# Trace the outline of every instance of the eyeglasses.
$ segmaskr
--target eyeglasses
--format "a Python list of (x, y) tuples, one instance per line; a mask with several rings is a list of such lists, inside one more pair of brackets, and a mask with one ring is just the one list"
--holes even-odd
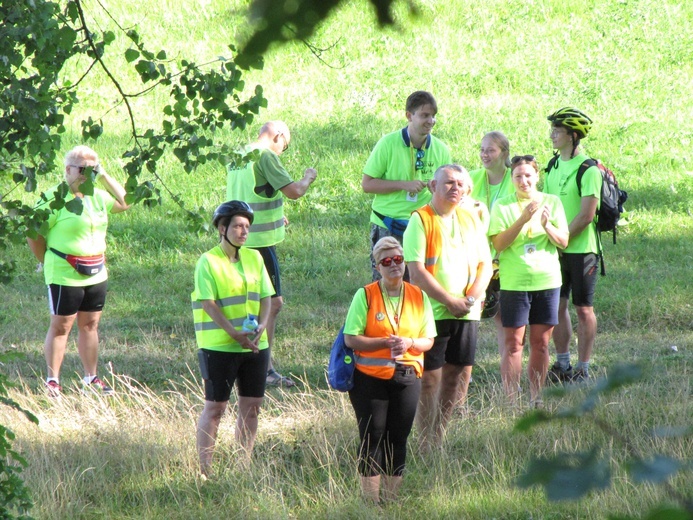
[(522, 161), (533, 162), (537, 159), (532, 155), (522, 155), (520, 156), (516, 156), (512, 157), (511, 162), (511, 164), (515, 164)]
[(401, 265), (404, 260), (403, 256), (401, 255), (396, 255), (391, 257), (386, 257), (382, 259), (378, 262), (379, 264), (385, 266), (383, 267), (388, 267), (392, 265), (393, 261), (395, 265)]
[(423, 159), (425, 155), (425, 151), (421, 149), (418, 149), (416, 153), (416, 159), (415, 168), (416, 170), (420, 170), (424, 168), (424, 163), (422, 159)]
[(283, 132), (279, 132), (278, 131), (277, 136), (281, 136), (284, 140), (284, 148), (283, 146), (282, 152), (285, 152), (289, 147), (289, 143), (286, 137)]

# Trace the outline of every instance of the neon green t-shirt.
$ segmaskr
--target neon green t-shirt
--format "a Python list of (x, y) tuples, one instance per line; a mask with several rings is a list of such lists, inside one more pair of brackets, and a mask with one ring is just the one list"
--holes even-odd
[[(549, 239), (541, 223), (541, 208), (534, 215), (531, 221), (526, 223), (520, 233), (511, 245), (499, 254), (499, 269), (501, 289), (517, 291), (538, 291), (560, 287), (562, 281), (557, 248)], [(491, 219), (488, 235), (491, 237), (506, 230), (518, 220), (525, 206), (530, 203), (529, 199), (518, 201), (518, 197), (514, 194), (499, 199), (491, 211)], [(568, 228), (564, 211), (559, 197), (542, 193), (542, 205), (548, 206), (551, 216), (550, 223), (558, 229), (567, 232)]]
[[(106, 191), (96, 188), (92, 196), (82, 197), (83, 211), (79, 216), (64, 207), (51, 213), (47, 221), (48, 231), (45, 236), (47, 248), (43, 267), (45, 283), (76, 287), (90, 286), (106, 281), (108, 276), (106, 267), (93, 276), (81, 275), (64, 259), (51, 252), (50, 247), (62, 253), (79, 256), (90, 256), (104, 253), (106, 249), (106, 236), (108, 224), (108, 216), (115, 203), (115, 199)], [(41, 201), (37, 204), (36, 209), (46, 209), (53, 200), (58, 185), (45, 193), (48, 202)], [(66, 203), (76, 198), (70, 191), (65, 198)]]
[[(544, 185), (544, 192), (558, 196), (562, 201), (568, 223), (572, 221), (580, 211), (581, 203), (580, 193), (577, 186), (576, 177), (579, 167), (589, 156), (580, 154), (568, 161), (564, 161), (559, 158), (556, 163), (557, 167), (545, 174)], [(582, 232), (575, 236), (571, 235), (568, 245), (564, 251), (568, 253), (599, 253), (596, 225), (589, 224)], [(582, 197), (595, 196), (599, 202), (601, 192), (602, 178), (600, 170), (595, 166), (587, 169), (582, 177), (581, 186)]]
[(507, 168), (503, 178), (499, 184), (494, 185), (488, 184), (488, 178), (485, 168), (480, 168), (469, 172), (472, 179), (473, 185), (471, 197), (485, 204), (490, 211), (497, 200), (505, 196), (516, 193), (512, 180), (511, 168)]
[[(351, 335), (363, 335), (366, 327), (368, 309), (366, 297), (364, 288), (360, 288), (355, 294), (352, 300), (345, 322), (344, 333)], [(426, 293), (422, 291), (423, 299), (423, 314), (420, 326), (420, 332), (417, 338), (432, 338), (437, 335), (436, 328), (431, 302)], [(396, 308), (399, 303), (399, 297), (389, 297)]]
[[(251, 255), (260, 256), (260, 253), (250, 248), (241, 248), (240, 253), (240, 261), (235, 263), (227, 261), (226, 255), (219, 245), (201, 256), (196, 266), (194, 276), (194, 301), (206, 300), (233, 299), (233, 295), (247, 295), (249, 291), (256, 291), (259, 287), (259, 295), (260, 299), (273, 296), (275, 292), (271, 280), (262, 260), (251, 263), (243, 261), (244, 257)], [(225, 272), (222, 280), (216, 280), (209, 256), (219, 257), (223, 255)], [(212, 350), (216, 350), (228, 352), (248, 352), (229, 336), (229, 344), (218, 347), (204, 347)], [(266, 330), (257, 345), (260, 350), (268, 348), (267, 335)], [(258, 266), (259, 270), (247, 272), (245, 265)], [(244, 315), (255, 313), (245, 311)], [(235, 328), (240, 331), (240, 325)]]
[[(283, 165), (278, 155), (268, 148), (253, 145), (247, 148), (247, 153), (255, 149), (260, 150), (260, 156), (258, 160), (254, 162), (249, 162), (243, 170), (248, 170), (252, 169), (254, 176), (254, 190), (256, 194), (266, 198), (273, 197), (276, 192), (293, 182), (293, 180)], [(227, 182), (227, 200), (233, 200), (238, 198), (238, 194), (234, 193), (232, 182)], [(234, 171), (232, 167), (228, 170)]]
[[(456, 297), (464, 297), (469, 286), (474, 283), (479, 263), (492, 263), (487, 239), (479, 219), (474, 219), (475, 226), (471, 228), (460, 223), (454, 213), (450, 218), (435, 217), (440, 220), (443, 236), (442, 250), (438, 262), (438, 267), (435, 279), (448, 293)], [(404, 233), (403, 246), (405, 261), (410, 262), (417, 261), (425, 265), (426, 251), (426, 234), (419, 214), (414, 212)], [(456, 319), (442, 303), (432, 298), (431, 302), (435, 320)], [(469, 313), (460, 319), (467, 320), (479, 320), (481, 315), (481, 299), (475, 303)]]
[[(416, 169), (416, 158), (417, 150), (405, 143), (401, 129), (383, 136), (375, 146), (364, 168), (363, 173), (375, 179), (402, 181), (421, 180), (427, 183), (432, 179), (437, 168), (445, 164), (451, 164), (450, 153), (446, 145), (434, 136), (430, 136), (430, 146), (424, 149), (423, 164), (423, 169)], [(425, 188), (418, 193), (412, 195), (404, 191), (398, 191), (386, 194), (375, 194), (372, 205), (373, 209), (381, 214), (392, 218), (408, 220), (412, 212), (431, 201), (431, 191)], [(381, 219), (371, 212), (370, 222), (385, 228)]]

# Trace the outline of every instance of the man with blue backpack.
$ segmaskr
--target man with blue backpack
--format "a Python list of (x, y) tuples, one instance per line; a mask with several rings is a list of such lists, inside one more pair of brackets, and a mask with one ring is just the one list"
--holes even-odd
[[(561, 253), (560, 259), (562, 275), (559, 310), (559, 324), (554, 328), (553, 336), (558, 361), (549, 369), (549, 377), (553, 382), (584, 381), (589, 377), (589, 365), (597, 330), (597, 321), (593, 305), (600, 255), (599, 235), (593, 222), (599, 208), (602, 185), (602, 173), (596, 165), (584, 169), (580, 167), (589, 157), (579, 151), (580, 140), (588, 136), (593, 121), (583, 112), (573, 107), (563, 107), (547, 117), (552, 126), (550, 136), (556, 154), (547, 167), (544, 185), (544, 192), (558, 196), (563, 204), (569, 225), (570, 236), (568, 245)], [(578, 320), (578, 362), (575, 368), (571, 367), (569, 347), (572, 335), (572, 326), (568, 306), (568, 298), (571, 293)], [(578, 180), (579, 169), (584, 171)]]

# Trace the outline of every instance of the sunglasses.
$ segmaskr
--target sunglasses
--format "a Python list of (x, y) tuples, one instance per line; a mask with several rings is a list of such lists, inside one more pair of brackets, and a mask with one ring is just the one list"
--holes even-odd
[(519, 162), (522, 161), (532, 162), (536, 160), (534, 155), (519, 155), (518, 156), (514, 156), (511, 160), (511, 164), (514, 164)]
[[(86, 168), (90, 168), (87, 166), (69, 165), (70, 167), (77, 168), (80, 175), (83, 175)], [(99, 174), (100, 172), (100, 168), (98, 164), (92, 167), (91, 166), (91, 171), (95, 174)]]
[(424, 163), (422, 159), (424, 158), (425, 152), (424, 150), (418, 149), (416, 153), (416, 161), (415, 166), (416, 170), (420, 170), (424, 168)]
[(384, 266), (387, 267), (391, 266), (394, 261), (394, 265), (399, 265), (403, 263), (404, 259), (402, 255), (397, 255), (390, 257), (386, 257), (382, 259), (378, 262), (379, 264)]

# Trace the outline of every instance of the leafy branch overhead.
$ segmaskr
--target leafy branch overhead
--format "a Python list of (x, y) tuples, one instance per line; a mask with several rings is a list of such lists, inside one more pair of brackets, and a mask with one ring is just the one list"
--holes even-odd
[[(206, 226), (201, 207), (197, 211), (187, 209), (181, 195), (171, 192), (158, 174), (158, 162), (169, 149), (189, 174), (198, 165), (213, 161), (226, 162), (242, 158), (225, 144), (214, 142), (215, 131), (225, 126), (232, 129), (244, 129), (267, 103), (260, 85), (242, 99), (244, 89), (243, 70), (263, 67), (262, 55), (272, 43), (296, 39), (306, 42), (322, 20), (326, 19), (343, 0), (254, 0), (249, 13), (256, 23), (254, 32), (237, 57), (221, 57), (209, 63), (197, 64), (192, 59), (169, 60), (165, 49), (150, 50), (137, 30), (121, 28), (104, 7), (97, 13), (85, 13), (82, 0), (72, 0), (64, 4), (49, 0), (5, 0), (0, 6), (0, 81), (2, 85), (0, 96), (0, 171), (3, 175), (0, 194), (0, 249), (38, 235), (47, 215), (22, 202), (16, 192), (20, 186), (30, 194), (37, 189), (37, 177), (55, 170), (66, 118), (78, 104), (82, 81), (100, 67), (118, 93), (118, 105), (124, 105), (127, 111), (133, 146), (124, 152), (128, 203), (160, 204), (162, 189), (187, 213), (190, 230), (197, 230)], [(169, 102), (161, 108), (160, 128), (141, 128), (129, 102), (134, 98), (145, 96), (155, 89), (167, 89)], [(103, 123), (98, 115), (91, 115), (81, 122), (83, 141), (96, 141), (104, 134)], [(393, 24), (392, 8), (395, 0), (370, 0), (380, 25)], [(97, 19), (105, 14), (115, 23), (117, 30), (94, 31), (89, 24), (91, 18)], [(85, 67), (72, 78), (65, 71), (65, 63), (76, 57), (87, 57)], [(126, 76), (128, 67), (134, 68), (141, 85), (132, 92), (127, 91), (120, 78)], [(0, 261), (0, 282), (8, 281), (16, 267), (13, 259)], [(131, 45), (119, 58), (108, 47), (119, 38), (127, 38)], [(68, 191), (64, 184), (51, 204), (52, 209), (63, 208)], [(81, 211), (80, 200), (67, 206), (70, 211)], [(412, 0), (407, 0), (410, 13), (418, 12)], [(108, 63), (118, 63), (117, 69), (109, 67), (104, 58), (108, 55)], [(229, 45), (230, 54), (236, 54), (235, 45)], [(309, 47), (319, 58), (318, 48)]]
[[(313, 35), (321, 21), (325, 20), (344, 0), (253, 0), (250, 9), (251, 20), (255, 25), (254, 32), (241, 50), (237, 58), (237, 63), (248, 66), (254, 62), (256, 56), (261, 56), (266, 52), (272, 43), (294, 40), (306, 41)], [(392, 7), (396, 0), (369, 0), (375, 10), (379, 26), (393, 25), (395, 21), (392, 12)], [(413, 0), (407, 0), (408, 8), (412, 14), (417, 14), (417, 8)]]
[[(58, 2), (40, 0), (7, 0), (0, 7), (0, 81), (2, 85), (0, 96), (0, 168), (3, 191), (0, 195), (0, 248), (24, 241), (26, 235), (35, 237), (46, 218), (46, 212), (36, 212), (32, 206), (22, 203), (15, 191), (21, 186), (28, 193), (37, 189), (37, 177), (56, 170), (66, 118), (78, 103), (81, 83), (97, 66), (103, 70), (118, 93), (118, 103), (126, 107), (130, 125), (133, 147), (124, 152), (128, 203), (160, 204), (162, 188), (188, 213), (191, 229), (200, 229), (206, 221), (198, 212), (187, 210), (181, 197), (168, 189), (157, 173), (157, 164), (167, 149), (171, 150), (186, 172), (191, 172), (197, 165), (212, 161), (226, 162), (238, 154), (214, 139), (215, 131), (226, 126), (232, 129), (244, 129), (266, 104), (261, 85), (243, 99), (244, 82), (241, 68), (232, 57), (221, 57), (209, 63), (199, 64), (184, 58), (174, 62), (168, 60), (166, 50), (149, 51), (137, 30), (92, 32), (81, 0), (71, 0), (63, 10)], [(131, 99), (146, 95), (154, 89), (167, 89), (169, 102), (161, 108), (161, 126), (157, 128), (141, 128), (130, 106)], [(119, 36), (127, 38), (132, 45), (124, 53), (118, 70), (111, 70), (104, 59), (109, 47)], [(81, 123), (83, 140), (97, 140), (104, 132), (99, 117), (91, 116)], [(126, 91), (119, 78), (128, 66), (135, 68), (141, 86), (134, 92)], [(87, 64), (77, 77), (68, 77), (65, 71), (65, 63), (76, 56), (88, 57)], [(0, 265), (0, 281), (7, 281), (16, 267), (13, 260), (1, 260)], [(68, 187), (63, 184), (50, 208), (57, 209), (64, 206)], [(245, 66), (262, 68), (262, 59), (257, 57)], [(70, 210), (78, 211), (81, 207), (78, 200)], [(236, 49), (230, 44), (229, 49), (233, 54)], [(143, 180), (145, 171), (149, 179)]]

